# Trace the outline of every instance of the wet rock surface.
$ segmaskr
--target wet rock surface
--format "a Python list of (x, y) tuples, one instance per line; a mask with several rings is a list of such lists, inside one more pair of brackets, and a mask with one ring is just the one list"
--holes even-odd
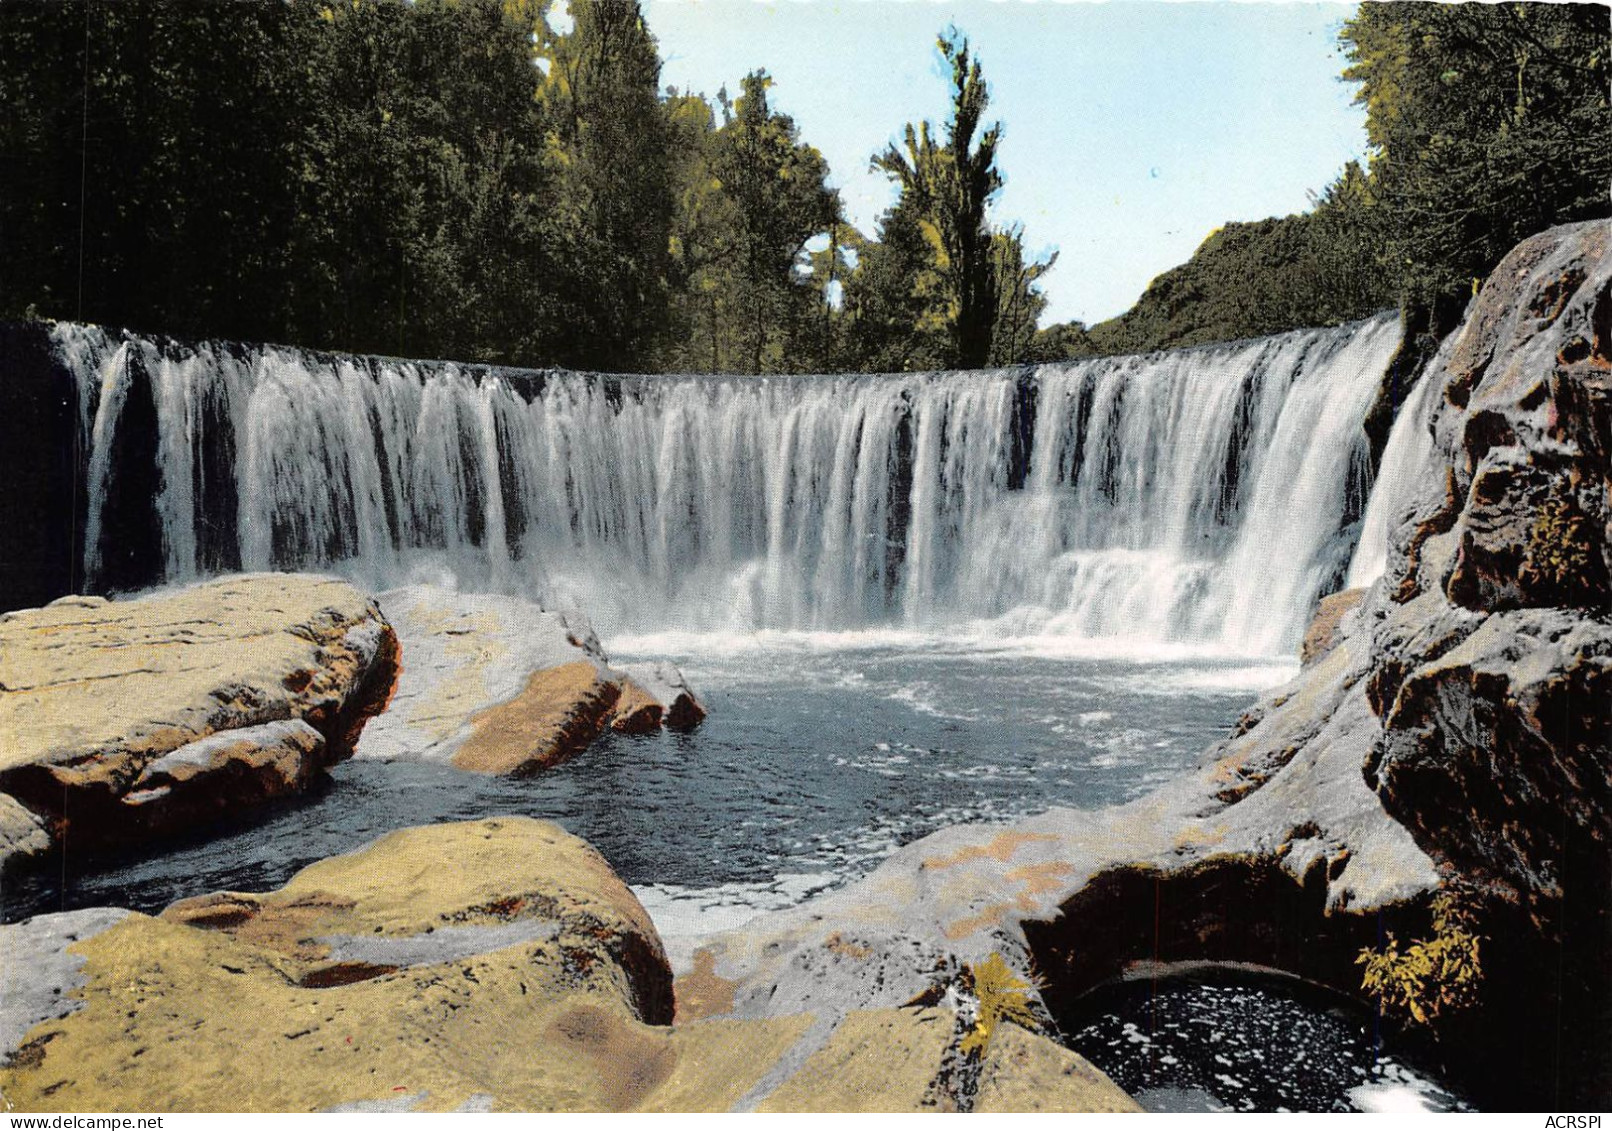
[(1565, 858), (1586, 852), (1612, 858), (1612, 621), (1607, 565), (1612, 556), (1612, 231), (1599, 221), (1540, 235), (1520, 245), (1497, 268), (1447, 352), (1442, 398), (1433, 423), (1438, 447), (1449, 454), (1448, 477), (1423, 495), (1391, 544), (1392, 596), (1370, 606), (1372, 665), (1370, 695), (1384, 732), (1366, 772), (1388, 806), (1422, 841), (1476, 881), (1503, 886), (1519, 899), (1559, 898)]
[(42, 609), (16, 611), (0, 617), (0, 788), (15, 801), (3, 810), (7, 854), (40, 848), (40, 832), (87, 849), (172, 834), (217, 819), (245, 806), (304, 789), (317, 771), (349, 756), (366, 720), (385, 707), (397, 671), (396, 637), (374, 601), (339, 580), (298, 575), (243, 575), (125, 600), (67, 596)]

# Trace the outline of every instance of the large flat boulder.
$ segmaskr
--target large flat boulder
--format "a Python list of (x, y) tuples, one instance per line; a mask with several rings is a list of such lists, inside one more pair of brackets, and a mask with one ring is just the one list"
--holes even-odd
[[(9, 992), (0, 1007), (0, 1088), (17, 1110), (565, 1110), (569, 1111), (930, 1110), (959, 1107), (954, 1079), (960, 1014), (943, 1004), (764, 1018), (698, 1020), (672, 1027), (672, 978), (659, 939), (638, 901), (591, 848), (552, 824), (521, 818), (493, 819), (395, 832), (361, 851), (310, 866), (272, 894), (222, 893), (176, 903), (156, 918), (112, 910), (46, 916), (0, 929), (0, 952), (27, 992)], [(1006, 1026), (978, 1064), (973, 1089), (995, 1109), (1129, 1110), (1129, 1098), (1083, 1061), (1039, 1035)]]
[(40, 847), (40, 830), (85, 848), (171, 833), (304, 788), (318, 771), (350, 755), (366, 721), (386, 706), (397, 671), (397, 638), (374, 601), (342, 581), (314, 576), (266, 574), (237, 576), (124, 600), (77, 596), (0, 616), (0, 790), (12, 798), (3, 807), (4, 847), (14, 853)]
[(573, 758), (609, 730), (631, 734), (655, 733), (663, 728), (692, 729), (705, 712), (675, 667), (664, 663), (619, 670), (611, 666), (590, 625), (578, 614), (549, 611), (517, 597), (463, 593), (422, 585), (382, 593), (378, 602), (398, 632), (407, 659), (391, 709), (368, 727), (358, 749), (358, 757), (446, 762), (466, 770), (517, 775), (546, 769)]

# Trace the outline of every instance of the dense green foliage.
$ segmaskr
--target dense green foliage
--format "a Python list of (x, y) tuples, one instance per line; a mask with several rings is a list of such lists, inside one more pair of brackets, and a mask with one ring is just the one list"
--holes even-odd
[(822, 358), (827, 302), (814, 273), (800, 270), (809, 240), (826, 233), (837, 233), (841, 221), (838, 195), (826, 186), (828, 170), (821, 153), (800, 141), (793, 119), (772, 109), (767, 95), (772, 81), (763, 70), (745, 76), (740, 97), (733, 102), (721, 91), (722, 126), (715, 128), (711, 109), (703, 98), (674, 96), (668, 105), (680, 129), (679, 222), (672, 246), (676, 270), (675, 328), (662, 365), (669, 370), (775, 372), (791, 369), (794, 358)]
[(1131, 311), (1111, 321), (1099, 324), (1075, 339), (1077, 351), (1105, 354), (1137, 352), (1265, 335), (1303, 326), (1330, 325), (1366, 316), (1397, 302), (1392, 279), (1378, 268), (1379, 246), (1365, 199), (1364, 176), (1354, 164), (1311, 212), (1249, 223), (1231, 223), (1211, 234), (1188, 262), (1157, 277)]
[(941, 36), (936, 45), (950, 70), (952, 114), (938, 133), (929, 122), (906, 126), (901, 145), (891, 144), (871, 161), (899, 187), (898, 199), (881, 220), (879, 242), (860, 245), (857, 268), (846, 286), (844, 312), (845, 355), (880, 369), (974, 368), (1031, 359), (1036, 324), (1046, 301), (1035, 285), (1052, 262), (1026, 262), (1020, 228), (995, 229), (987, 220), (987, 207), (1003, 181), (995, 162), (1001, 124), (982, 125), (990, 94), (979, 62), (955, 27)]
[(72, 317), (178, 335), (285, 341), (322, 348), (600, 369), (739, 371), (943, 368), (1144, 350), (1344, 321), (1399, 302), (1442, 330), (1480, 278), (1517, 239), (1557, 222), (1606, 214), (1612, 154), (1606, 9), (1587, 5), (1364, 4), (1342, 32), (1373, 146), (1367, 168), (1351, 165), (1302, 215), (1224, 226), (1185, 264), (1158, 277), (1130, 312), (1102, 325), (1040, 327), (1046, 263), (1027, 259), (1021, 230), (989, 218), (1002, 177), (982, 66), (955, 29), (937, 44), (951, 81), (948, 120), (910, 125), (872, 160), (899, 193), (871, 236), (846, 223), (824, 159), (780, 108), (765, 70), (743, 77), (737, 98), (662, 90), (658, 49), (634, 0), (571, 0), (564, 31), (550, 17), (551, 0), (0, 0), (0, 317)]
[(1352, 63), (1344, 76), (1360, 84), (1357, 100), (1367, 108), (1373, 190), (1383, 212), (1384, 268), (1392, 272), (1406, 298), (1426, 304), (1463, 298), (1520, 239), (1555, 224), (1609, 214), (1608, 184), (1612, 184), (1612, 123), (1609, 12), (1603, 4), (1370, 4), (1365, 4), (1341, 33)]
[(1610, 21), (1602, 5), (1366, 3), (1340, 32), (1351, 63), (1343, 77), (1359, 84), (1356, 101), (1365, 106), (1371, 152), (1368, 170), (1351, 163), (1305, 214), (1223, 227), (1208, 237), (1189, 262), (1156, 278), (1130, 312), (1089, 329), (1076, 323), (1041, 332), (1041, 352), (1055, 357), (1131, 352), (1260, 335), (1301, 326), (1337, 324), (1398, 304), (1412, 324), (1440, 334), (1451, 328), (1478, 281), (1522, 238), (1556, 224), (1612, 214), (1612, 108), (1608, 108)]
[[(917, 226), (894, 256), (844, 223), (824, 158), (772, 104), (764, 70), (746, 75), (736, 100), (660, 90), (660, 56), (636, 2), (570, 0), (565, 31), (550, 21), (550, 0), (267, 0), (246, 4), (169, 0), (6, 0), (0, 7), (0, 258), (0, 316), (63, 316), (180, 335), (288, 341), (312, 347), (619, 370), (771, 371), (955, 362), (986, 363), (1016, 342), (1027, 349), (1039, 301), (1021, 270), (1011, 333), (991, 348), (999, 264), (1017, 252), (1017, 235), (988, 228), (983, 210), (999, 179), (989, 144), (971, 151), (959, 130), (969, 184), (944, 182), (945, 159), (921, 165), (936, 191), (970, 193), (958, 225), (935, 199), (906, 205)], [(889, 346), (840, 310), (842, 293), (892, 305)], [(973, 117), (985, 107), (985, 84), (957, 36)], [(939, 276), (962, 296), (962, 336), (929, 283)], [(930, 239), (935, 224), (950, 225), (945, 248)]]

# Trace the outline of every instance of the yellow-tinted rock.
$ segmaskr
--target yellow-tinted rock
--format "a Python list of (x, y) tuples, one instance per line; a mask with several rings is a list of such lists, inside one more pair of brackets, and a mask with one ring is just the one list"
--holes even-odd
[(653, 733), (661, 729), (665, 707), (644, 688), (630, 677), (624, 677), (620, 682), (621, 694), (611, 714), (610, 721), (611, 730), (627, 734), (644, 734)]
[(729, 1112), (805, 1034), (814, 1017), (798, 1014), (790, 1016), (747, 1020), (721, 1019), (679, 1026), (670, 1032), (669, 1042), (678, 1056), (656, 1091), (641, 1102), (640, 1110), (658, 1112)]
[[(338, 1108), (405, 1110), (727, 1111), (741, 1105), (768, 1110), (932, 1110), (954, 1104), (956, 1016), (943, 1008), (911, 1008), (696, 1021), (671, 1028), (671, 974), (658, 936), (639, 902), (592, 848), (552, 824), (522, 818), (494, 818), (394, 832), (364, 849), (307, 867), (276, 893), (219, 893), (176, 903), (160, 915), (98, 918), (68, 949), (81, 1008), (43, 1011), (0, 1067), (0, 1091), (17, 1110), (194, 1110), (299, 1111)], [(1083, 1111), (1124, 1107), (1085, 1062), (1038, 1037), (1005, 1026), (993, 1043), (982, 1078), (998, 1107), (1031, 1102)]]
[(584, 750), (602, 730), (621, 693), (621, 685), (608, 677), (591, 661), (581, 660), (533, 673), (521, 693), (513, 699), (490, 708), (472, 720), (472, 734), (453, 756), (453, 764), (463, 769), (492, 773), (520, 774), (545, 769), (565, 761)]
[(0, 1089), (17, 1107), (33, 1109), (308, 1110), (410, 1095), (427, 1109), (450, 1109), (485, 1095), (513, 1108), (617, 1109), (634, 1105), (668, 1077), (678, 1057), (660, 1023), (671, 1020), (671, 975), (654, 928), (633, 895), (590, 846), (549, 823), (509, 818), (400, 831), (355, 854), (333, 858), (304, 870), (280, 891), (260, 896), (228, 893), (180, 902), (156, 919), (136, 915), (75, 947), (85, 959), (84, 1009), (38, 1026), (27, 1040), (34, 1052), (0, 1072)]
[(973, 1110), (982, 1113), (1005, 1112), (1133, 1112), (1142, 1110), (1131, 1097), (1082, 1057), (1059, 1044), (1010, 1024), (996, 1028), (983, 1060)]
[(1366, 589), (1351, 589), (1322, 598), (1302, 641), (1300, 655), (1301, 663), (1307, 666), (1330, 652), (1337, 642), (1340, 624), (1344, 616), (1360, 604), (1366, 593)]
[(133, 839), (213, 818), (236, 806), (299, 790), (320, 767), (348, 756), (366, 719), (385, 707), (397, 671), (396, 637), (373, 601), (346, 583), (323, 577), (271, 574), (238, 576), (124, 601), (76, 598), (0, 616), (0, 785), (29, 809), (53, 820), (79, 844)]
[(913, 1111), (932, 1109), (932, 1087), (953, 1037), (954, 1014), (941, 1009), (881, 1009), (848, 1014), (822, 1048), (813, 1053), (800, 1069), (767, 1097), (757, 1110), (766, 1112)]

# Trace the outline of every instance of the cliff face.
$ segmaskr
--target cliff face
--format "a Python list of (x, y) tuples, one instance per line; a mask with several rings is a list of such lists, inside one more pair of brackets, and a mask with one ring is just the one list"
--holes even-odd
[[(1431, 1031), (1495, 1103), (1605, 1103), (1612, 1089), (1612, 887), (1612, 582), (1612, 229), (1595, 222), (1554, 229), (1520, 244), (1496, 269), (1435, 364), (1436, 404), (1429, 423), (1443, 472), (1410, 501), (1391, 538), (1387, 573), (1367, 593), (1325, 601), (1307, 643), (1306, 672), (1250, 712), (1237, 735), (1217, 751), (1235, 771), (1224, 797), (1259, 797), (1325, 743), (1343, 740), (1394, 826), (1407, 831), (1478, 938), (1482, 976), (1472, 1003), (1433, 1018)], [(1322, 824), (1322, 836), (1358, 858), (1358, 831)], [(1335, 702), (1320, 730), (1310, 700)], [(1422, 988), (1431, 998), (1446, 989), (1433, 977)]]
[(1612, 277), (1612, 232), (1603, 221), (1552, 230), (1520, 244), (1496, 269), (1446, 352), (1442, 399), (1433, 418), (1437, 449), (1449, 457), (1444, 481), (1429, 484), (1392, 540), (1388, 574), (1367, 599), (1354, 633), (1369, 642), (1368, 701), (1382, 728), (1363, 771), (1385, 807), (1481, 912), (1487, 976), (1473, 1021), (1506, 1034), (1491, 1039), (1558, 1084), (1551, 1098), (1603, 1105), (1612, 1094), (1612, 760)]
[(1612, 232), (1598, 222), (1547, 232), (1520, 245), (1499, 265), (1446, 354), (1442, 401), (1434, 418), (1438, 448), (1450, 457), (1445, 482), (1430, 484), (1393, 540), (1388, 578), (1367, 606), (1372, 660), (1367, 694), (1384, 730), (1365, 771), (1389, 810), (1429, 849), (1467, 877), (1525, 901), (1560, 898), (1575, 855), (1612, 856), (1612, 625), (1610, 468), (1612, 464)]

